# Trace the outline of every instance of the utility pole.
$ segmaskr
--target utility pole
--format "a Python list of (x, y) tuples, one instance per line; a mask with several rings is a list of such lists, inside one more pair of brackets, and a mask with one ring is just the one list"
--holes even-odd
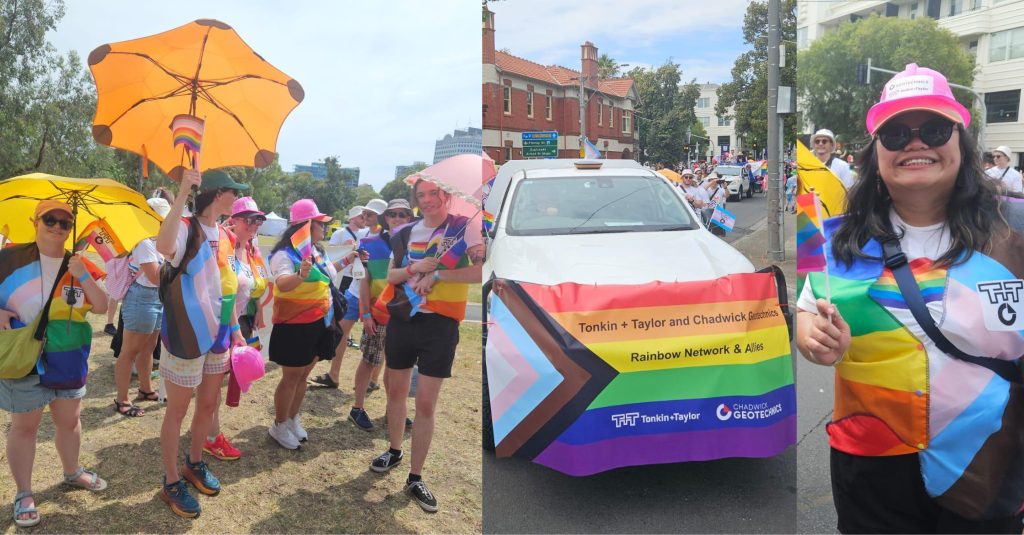
[(769, 234), (769, 255), (772, 261), (785, 261), (784, 243), (782, 229), (780, 163), (782, 137), (781, 132), (781, 122), (778, 113), (778, 90), (780, 79), (780, 56), (779, 52), (780, 38), (780, 0), (768, 0), (768, 95), (768, 130), (767, 134), (768, 156), (767, 225)]
[(587, 100), (585, 96), (585, 82), (588, 77), (582, 75), (579, 77), (580, 85), (579, 101), (580, 105), (580, 134), (579, 143), (580, 157), (583, 157), (584, 151), (584, 141), (586, 120), (585, 113)]

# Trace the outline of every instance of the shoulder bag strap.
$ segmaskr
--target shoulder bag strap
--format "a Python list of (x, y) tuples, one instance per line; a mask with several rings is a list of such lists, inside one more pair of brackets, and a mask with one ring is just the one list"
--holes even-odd
[(897, 237), (893, 236), (881, 243), (883, 249), (885, 265), (890, 268), (907, 305), (918, 323), (940, 350), (954, 357), (973, 364), (987, 368), (1009, 382), (1014, 383), (1022, 383), (1021, 371), (1017, 364), (1012, 362), (969, 355), (962, 351), (946, 338), (938, 328), (927, 308), (917, 283), (910, 268), (905, 255), (902, 251)]
[(1000, 180), (1002, 180), (1005, 176), (1006, 174), (1010, 169), (1009, 165), (1003, 172), (1000, 176)]
[(41, 317), (34, 334), (34, 338), (39, 341), (43, 340), (43, 334), (48, 323), (49, 312), (51, 303), (53, 299), (55, 292), (68, 268), (68, 264), (71, 256), (69, 253), (65, 252), (64, 258), (57, 274), (54, 284), (41, 312)]

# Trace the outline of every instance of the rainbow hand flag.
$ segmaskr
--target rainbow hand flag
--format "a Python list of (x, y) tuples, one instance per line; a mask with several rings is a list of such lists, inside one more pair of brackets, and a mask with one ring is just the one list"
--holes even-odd
[(197, 164), (196, 158), (200, 150), (204, 129), (204, 122), (203, 120), (188, 114), (179, 114), (173, 118), (170, 127), (172, 131), (173, 143), (174, 147), (182, 146), (192, 162), (194, 168)]
[(782, 452), (796, 441), (796, 402), (788, 331), (779, 303), (773, 274), (748, 272), (706, 281), (597, 286), (568, 283), (552, 286), (497, 280), (492, 298), (485, 356), (497, 456), (520, 456), (567, 474), (582, 476), (626, 466), (708, 460), (729, 457), (770, 457)]
[(290, 238), (292, 246), (302, 259), (310, 258), (313, 254), (313, 249), (311, 235), (311, 222), (308, 221), (300, 227)]
[(85, 227), (80, 235), (78, 240), (75, 244), (73, 249), (76, 253), (81, 252), (90, 246), (94, 249), (106, 263), (113, 259), (126, 253), (127, 250), (117, 237), (112, 228), (104, 219), (97, 219)]

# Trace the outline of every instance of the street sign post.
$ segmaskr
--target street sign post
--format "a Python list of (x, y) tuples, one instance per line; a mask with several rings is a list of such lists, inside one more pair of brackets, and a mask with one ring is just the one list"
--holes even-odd
[(524, 158), (557, 158), (558, 154), (558, 131), (544, 131), (542, 132), (522, 132), (522, 152)]

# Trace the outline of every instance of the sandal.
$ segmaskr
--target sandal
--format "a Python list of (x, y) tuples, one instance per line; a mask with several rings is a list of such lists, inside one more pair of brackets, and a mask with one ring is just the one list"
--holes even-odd
[[(65, 474), (63, 483), (75, 487), (83, 488), (94, 492), (103, 490), (107, 488), (107, 482), (98, 476), (96, 472), (79, 467), (73, 474)], [(82, 483), (79, 478), (83, 475), (87, 475), (91, 476), (91, 480), (89, 484)]]
[(136, 397), (133, 401), (159, 401), (159, 396), (156, 391), (152, 391), (148, 392), (143, 390), (140, 388)]
[(321, 375), (311, 378), (311, 382), (318, 385), (328, 388), (337, 389), (339, 385), (329, 376), (331, 375), (325, 373)]
[(114, 399), (114, 411), (123, 416), (130, 417), (140, 417), (145, 415), (145, 410), (140, 407), (136, 406), (132, 402), (122, 403)]
[[(33, 503), (35, 498), (30, 490), (17, 493), (14, 499), (14, 512), (13, 516), (15, 524), (19, 527), (31, 527), (39, 524), (41, 519), (34, 502), (32, 507), (25, 507), (21, 506), (21, 501), (25, 498), (33, 497)], [(20, 519), (19, 516), (24, 514), (33, 515), (26, 519)]]

